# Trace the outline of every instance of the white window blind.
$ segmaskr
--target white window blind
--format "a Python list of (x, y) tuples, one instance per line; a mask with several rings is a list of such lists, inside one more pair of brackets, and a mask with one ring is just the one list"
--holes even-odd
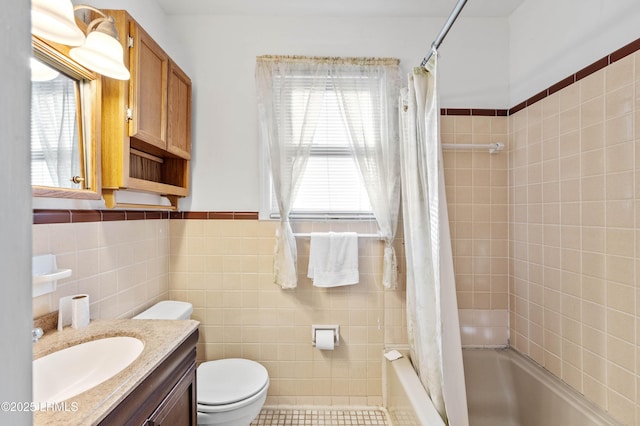
[[(349, 132), (342, 113), (336, 91), (331, 84), (327, 84), (324, 90), (324, 99), (312, 140), (310, 154), (291, 212), (291, 217), (319, 217), (324, 218), (373, 217), (372, 208), (349, 141)], [(294, 84), (288, 84), (289, 90), (276, 90), (280, 97), (289, 96), (286, 101), (289, 112), (287, 118), (291, 120), (290, 128), (293, 133), (299, 132), (304, 120), (305, 102), (309, 89), (314, 83), (310, 77), (299, 76)], [(349, 78), (348, 95), (371, 100), (367, 89), (370, 83), (363, 81), (364, 77)], [(272, 187), (270, 208), (272, 217), (278, 217), (278, 209)], [(371, 121), (364, 128), (376, 125), (372, 107), (368, 114), (362, 114)]]

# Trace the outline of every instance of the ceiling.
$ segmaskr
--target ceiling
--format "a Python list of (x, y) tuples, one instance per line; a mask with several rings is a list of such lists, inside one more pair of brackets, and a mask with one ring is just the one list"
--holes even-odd
[[(168, 15), (185, 14), (244, 15), (314, 16), (354, 16), (387, 17), (446, 17), (450, 15), (457, 2), (453, 0), (156, 0)], [(507, 17), (525, 1), (523, 0), (469, 0), (465, 6), (460, 16), (465, 17)]]

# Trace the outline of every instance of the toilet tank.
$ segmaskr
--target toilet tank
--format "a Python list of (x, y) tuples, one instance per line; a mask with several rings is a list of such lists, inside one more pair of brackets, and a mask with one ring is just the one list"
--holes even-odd
[(161, 301), (154, 305), (148, 309), (133, 317), (133, 319), (162, 319), (183, 320), (190, 319), (193, 308), (191, 303), (179, 301)]

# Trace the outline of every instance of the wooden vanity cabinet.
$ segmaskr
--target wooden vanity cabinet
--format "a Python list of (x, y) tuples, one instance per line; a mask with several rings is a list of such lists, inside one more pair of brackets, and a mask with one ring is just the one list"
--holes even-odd
[(179, 198), (189, 195), (191, 147), (191, 80), (154, 40), (125, 10), (103, 10), (107, 14), (114, 17), (125, 53), (125, 65), (130, 69), (131, 77), (130, 81), (121, 81), (105, 78), (103, 82), (102, 124), (103, 194), (107, 207), (126, 206), (116, 203), (115, 194), (118, 190), (125, 189), (155, 193), (167, 197), (173, 208), (177, 208)]
[(172, 426), (197, 426), (196, 368), (196, 346), (199, 331), (195, 330), (184, 342), (111, 412), (98, 424), (108, 426), (117, 425)]

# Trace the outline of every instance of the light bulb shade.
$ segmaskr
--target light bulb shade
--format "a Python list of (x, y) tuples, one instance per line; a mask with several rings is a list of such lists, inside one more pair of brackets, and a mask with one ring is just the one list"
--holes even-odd
[(130, 74), (123, 61), (123, 48), (119, 41), (109, 35), (97, 30), (90, 32), (83, 46), (78, 47), (71, 49), (69, 53), (72, 58), (82, 65), (89, 69), (108, 77), (120, 80), (129, 80)]
[(81, 46), (85, 40), (85, 35), (75, 23), (74, 9), (71, 0), (32, 0), (31, 5), (32, 34), (50, 41), (71, 46)]
[(31, 78), (32, 83), (35, 81), (40, 82), (49, 81), (54, 79), (60, 75), (58, 71), (43, 63), (32, 57), (30, 58)]

